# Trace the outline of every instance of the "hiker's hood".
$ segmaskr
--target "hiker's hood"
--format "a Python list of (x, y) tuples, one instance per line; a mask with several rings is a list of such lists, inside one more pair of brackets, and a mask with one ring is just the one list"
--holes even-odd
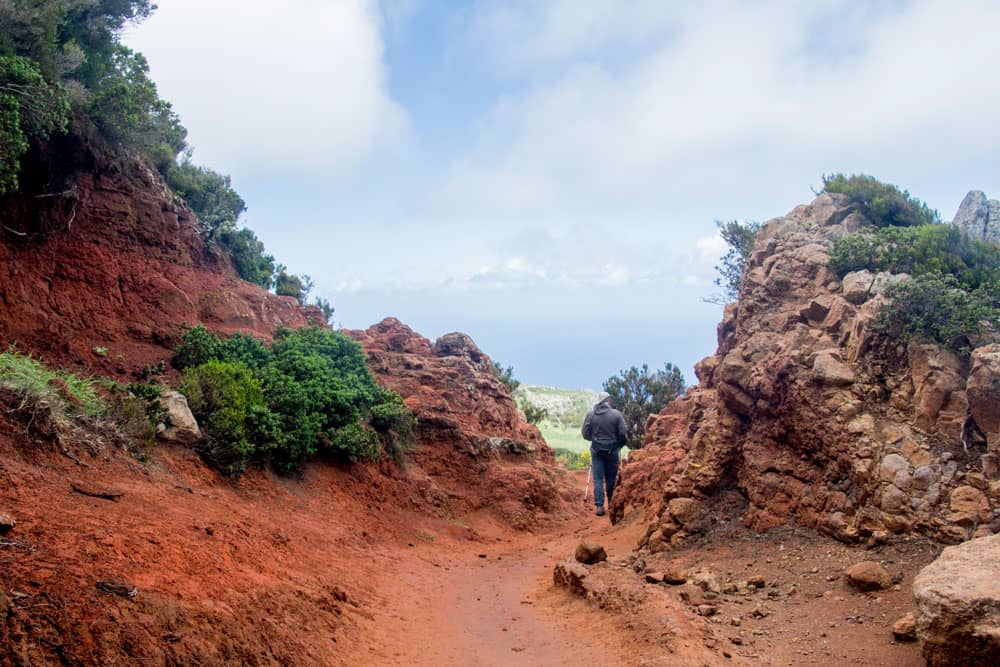
[(606, 401), (602, 401), (595, 406), (594, 411), (594, 415), (600, 415), (606, 413), (611, 410), (610, 406)]

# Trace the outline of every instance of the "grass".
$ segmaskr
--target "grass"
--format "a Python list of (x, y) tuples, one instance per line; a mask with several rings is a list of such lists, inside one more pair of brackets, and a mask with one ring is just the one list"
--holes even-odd
[[(98, 395), (93, 380), (80, 378), (72, 374), (59, 372), (48, 367), (37, 359), (8, 350), (0, 355), (0, 386), (12, 390), (26, 399), (37, 401), (46, 401), (53, 408), (61, 412), (96, 417), (104, 412), (106, 406)], [(63, 381), (71, 398), (67, 399), (60, 390), (59, 386)]]

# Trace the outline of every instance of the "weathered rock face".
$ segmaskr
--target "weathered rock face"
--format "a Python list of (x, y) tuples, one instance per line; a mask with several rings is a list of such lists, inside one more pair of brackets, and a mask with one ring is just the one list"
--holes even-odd
[(923, 643), (923, 654), (930, 666), (956, 665), (1000, 665), (1000, 535), (970, 541), (958, 546), (946, 548), (938, 559), (923, 569), (914, 580), (913, 589), (918, 611), (917, 634)]
[(885, 302), (884, 288), (908, 277), (857, 271), (841, 280), (826, 267), (835, 238), (858, 229), (865, 221), (843, 196), (825, 194), (762, 227), (747, 265), (739, 303), (728, 305), (718, 329), (718, 352), (695, 367), (700, 384), (649, 422), (644, 448), (632, 454), (611, 512), (618, 519), (629, 504), (644, 507), (650, 520), (642, 545), (656, 551), (706, 527), (688, 515), (684, 524), (677, 520), (676, 498), (694, 498), (705, 514), (721, 490), (738, 488), (750, 502), (743, 520), (761, 531), (793, 521), (847, 540), (883, 540), (893, 533), (919, 532), (954, 543), (991, 530), (1000, 501), (1000, 453), (986, 449), (986, 440), (1000, 440), (1000, 345), (980, 348), (970, 362), (932, 345), (913, 344), (897, 350), (890, 364), (873, 355), (871, 325)]
[(983, 191), (973, 191), (969, 192), (963, 200), (952, 222), (961, 229), (975, 239), (993, 242), (1000, 242), (1000, 200), (989, 200)]
[(160, 403), (165, 412), (165, 417), (162, 430), (156, 435), (161, 439), (182, 444), (193, 444), (201, 440), (202, 436), (200, 429), (188, 405), (187, 400), (183, 395), (176, 391), (165, 391), (160, 398)]
[(427, 474), (444, 502), (464, 504), (468, 509), (491, 508), (516, 526), (528, 526), (536, 513), (552, 512), (560, 507), (563, 494), (573, 493), (564, 472), (555, 465), (553, 452), (546, 444), (536, 426), (528, 425), (504, 385), (495, 377), (489, 357), (465, 334), (453, 333), (442, 336), (434, 344), (394, 318), (388, 318), (366, 330), (344, 332), (360, 342), (369, 356), (369, 365), (378, 383), (399, 393), (418, 419), (417, 435), (418, 449), (408, 457), (422, 473)]
[(90, 171), (67, 177), (64, 196), (10, 195), (0, 199), (0, 217), (5, 223), (0, 236), (0, 346), (16, 342), (22, 351), (40, 354), (54, 363), (84, 365), (88, 371), (121, 376), (170, 356), (169, 348), (178, 341), (181, 325), (204, 324), (223, 333), (242, 331), (269, 338), (276, 326), (300, 326), (322, 319), (313, 309), (302, 309), (293, 298), (275, 296), (255, 285), (239, 279), (223, 254), (206, 250), (197, 232), (192, 214), (167, 191), (156, 176), (135, 166), (130, 174), (91, 167)]

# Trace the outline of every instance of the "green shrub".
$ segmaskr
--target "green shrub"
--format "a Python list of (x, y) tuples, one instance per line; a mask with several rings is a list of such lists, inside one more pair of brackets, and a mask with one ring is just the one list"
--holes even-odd
[(964, 289), (954, 277), (928, 274), (889, 287), (885, 293), (891, 300), (880, 312), (873, 326), (874, 331), (890, 340), (905, 343), (914, 338), (932, 341), (962, 352), (967, 352), (979, 336), (988, 330), (995, 332), (1000, 326), (999, 290), (996, 283), (986, 284), (975, 290)]
[(568, 470), (579, 470), (588, 468), (590, 464), (590, 451), (578, 452), (563, 448), (555, 448), (554, 450), (556, 461), (563, 464)]
[[(204, 374), (208, 364), (214, 362), (241, 369), (240, 382), (250, 376), (260, 391), (260, 405), (249, 412), (250, 423), (236, 419), (236, 423), (252, 425), (253, 438), (244, 430), (229, 428), (233, 420), (225, 419), (219, 431), (228, 434), (215, 440), (233, 444), (223, 453), (252, 454), (282, 471), (293, 470), (318, 452), (347, 458), (373, 458), (380, 454), (380, 440), (390, 455), (399, 462), (412, 443), (415, 420), (397, 395), (376, 385), (368, 368), (365, 354), (359, 344), (341, 333), (318, 327), (276, 330), (273, 344), (268, 348), (252, 337), (239, 335), (221, 341), (202, 326), (186, 331), (174, 362), (176, 366)], [(188, 401), (202, 406), (210, 420), (218, 407), (204, 401), (197, 393), (204, 390), (202, 381), (194, 384), (182, 383), (182, 391), (197, 392)]]
[(274, 257), (267, 253), (263, 244), (250, 229), (244, 227), (239, 229), (231, 228), (225, 228), (221, 230), (218, 237), (219, 245), (227, 251), (240, 278), (259, 285), (265, 289), (270, 289), (274, 282), (275, 275), (275, 264)]
[(244, 364), (213, 359), (187, 369), (182, 376), (180, 388), (206, 437), (207, 443), (203, 453), (209, 461), (230, 475), (242, 472), (257, 450), (261, 435), (269, 435), (270, 417), (260, 382)]
[(937, 211), (931, 209), (924, 203), (894, 185), (884, 183), (871, 176), (861, 174), (848, 176), (840, 173), (823, 177), (823, 192), (842, 194), (848, 196), (851, 202), (859, 207), (876, 227), (897, 226), (914, 226), (940, 222), (940, 217)]
[(368, 424), (380, 436), (385, 451), (399, 467), (405, 464), (405, 454), (415, 446), (415, 431), (417, 420), (409, 409), (405, 405), (401, 397), (394, 392), (382, 389), (380, 393), (379, 402), (371, 407), (368, 418)]
[(514, 378), (514, 370), (512, 365), (505, 368), (495, 361), (491, 361), (491, 367), (494, 375), (507, 389), (509, 393), (513, 395), (521, 383)]
[(738, 300), (744, 271), (747, 261), (754, 247), (756, 236), (760, 228), (760, 222), (743, 222), (735, 220), (724, 223), (716, 220), (720, 235), (727, 244), (729, 249), (721, 259), (721, 264), (714, 267), (720, 275), (713, 282), (724, 289), (724, 293), (706, 298), (707, 302), (723, 305)]
[(956, 227), (949, 225), (934, 224), (903, 228), (893, 227), (879, 229), (873, 232), (848, 235), (837, 240), (831, 253), (830, 268), (841, 277), (852, 271), (865, 269), (876, 272), (907, 273), (914, 276), (933, 274), (952, 275), (965, 287), (974, 289), (994, 279), (1000, 271), (1000, 245), (973, 240)]
[(547, 418), (549, 414), (548, 410), (534, 405), (525, 400), (520, 400), (519, 406), (525, 416), (525, 421), (529, 424), (537, 425)]

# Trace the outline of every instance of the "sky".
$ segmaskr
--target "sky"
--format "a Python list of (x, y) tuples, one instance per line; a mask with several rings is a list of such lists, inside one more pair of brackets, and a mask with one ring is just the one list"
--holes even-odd
[(597, 389), (605, 379), (632, 365), (674, 363), (693, 384), (692, 364), (715, 351), (721, 307), (703, 301), (717, 292), (715, 266), (725, 251), (714, 222), (736, 219), (766, 221), (811, 200), (827, 173), (867, 173), (905, 188), (950, 219), (968, 189), (1000, 197), (1000, 86), (996, 85), (1000, 68), (1000, 4), (992, 0), (673, 2), (659, 0), (159, 0), (157, 13), (125, 34), (125, 42), (148, 57), (151, 76), (187, 127), (194, 161), (229, 175), (249, 207), (242, 219), (291, 272), (312, 276), (316, 294), (332, 301), (338, 326), (362, 329), (390, 315), (430, 338), (462, 330), (525, 383)]

